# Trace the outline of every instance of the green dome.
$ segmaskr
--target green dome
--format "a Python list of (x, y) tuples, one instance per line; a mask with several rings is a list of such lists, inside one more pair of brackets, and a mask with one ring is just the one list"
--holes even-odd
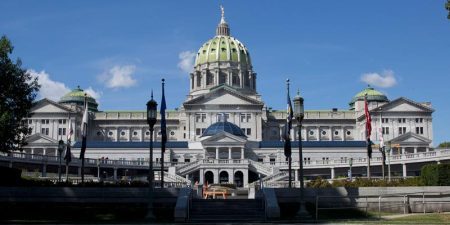
[(195, 62), (195, 66), (206, 63), (221, 62), (231, 62), (238, 63), (246, 65), (246, 64), (251, 65), (250, 56), (248, 51), (246, 47), (239, 41), (233, 37), (229, 36), (222, 35), (218, 35), (204, 43), (198, 52), (196, 58)]
[(369, 86), (354, 96), (349, 104), (352, 108), (353, 107), (355, 102), (361, 100), (362, 102), (367, 94), (367, 101), (383, 102), (387, 102), (389, 101), (387, 97), (387, 96), (380, 92)]
[(80, 106), (84, 106), (84, 101), (85, 93), (87, 99), (88, 105), (88, 109), (91, 111), (98, 111), (98, 104), (95, 99), (78, 86), (78, 87), (74, 89), (70, 92), (66, 94), (60, 99), (59, 103), (64, 104), (75, 104)]

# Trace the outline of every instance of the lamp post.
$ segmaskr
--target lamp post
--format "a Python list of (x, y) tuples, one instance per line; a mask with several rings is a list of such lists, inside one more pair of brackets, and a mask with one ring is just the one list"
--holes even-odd
[(153, 98), (153, 90), (151, 93), (151, 99), (147, 102), (146, 107), (147, 105), (147, 122), (149, 126), (150, 137), (149, 146), (149, 173), (148, 177), (149, 187), (149, 210), (147, 216), (148, 219), (154, 219), (155, 217), (153, 213), (153, 178), (154, 174), (153, 167), (153, 139), (154, 125), (156, 124), (157, 120), (157, 103)]
[(294, 104), (294, 116), (296, 119), (298, 123), (298, 135), (299, 157), (299, 165), (300, 187), (300, 207), (298, 213), (297, 211), (297, 216), (305, 218), (306, 217), (310, 217), (309, 213), (306, 211), (304, 199), (304, 184), (303, 163), (302, 142), (301, 130), (302, 128), (302, 122), (304, 118), (304, 100), (300, 95), (299, 89), (297, 93), (293, 100)]
[(64, 149), (64, 142), (61, 138), (58, 143), (58, 155), (59, 159), (58, 174), (58, 182), (61, 182), (61, 171), (62, 157), (62, 153)]

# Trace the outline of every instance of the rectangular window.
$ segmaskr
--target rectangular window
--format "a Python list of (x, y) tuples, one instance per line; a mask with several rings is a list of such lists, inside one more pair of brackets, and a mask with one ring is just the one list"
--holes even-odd
[(49, 128), (42, 128), (41, 130), (41, 134), (48, 135), (49, 135)]
[(49, 124), (49, 120), (47, 119), (42, 119), (41, 122), (41, 124)]
[(247, 128), (246, 131), (246, 135), (251, 135), (251, 128)]
[(385, 134), (389, 134), (389, 127), (383, 127), (382, 129), (382, 133)]
[(257, 161), (259, 162), (263, 162), (263, 158), (258, 158)]
[(66, 124), (66, 120), (64, 119), (59, 119), (58, 122), (60, 124)]
[(186, 133), (183, 133), (183, 137), (185, 140), (186, 136)]
[(195, 116), (196, 120), (195, 118), (196, 122), (202, 122), (202, 123), (206, 121), (206, 114), (204, 113), (197, 113)]
[(398, 118), (398, 123), (406, 123), (406, 118)]
[(416, 134), (423, 134), (423, 127), (416, 127)]
[(185, 163), (189, 163), (190, 161), (190, 159), (189, 158), (185, 158), (184, 161)]
[(240, 117), (241, 122), (247, 123), (251, 121), (251, 114), (249, 113), (242, 113), (241, 112)]
[(28, 120), (28, 124), (32, 124), (32, 120), (30, 120), (32, 119)]
[(178, 163), (178, 159), (172, 159), (172, 163)]
[(387, 118), (382, 118), (382, 123), (388, 123), (389, 121), (389, 119)]
[(416, 123), (423, 123), (423, 118), (417, 118), (415, 119)]
[(201, 129), (200, 128), (196, 128), (196, 134), (197, 136), (201, 135)]
[(217, 114), (217, 121), (228, 121), (230, 116), (230, 114), (228, 113), (219, 113), (221, 114)]
[(399, 135), (407, 133), (406, 132), (406, 127), (399, 127)]

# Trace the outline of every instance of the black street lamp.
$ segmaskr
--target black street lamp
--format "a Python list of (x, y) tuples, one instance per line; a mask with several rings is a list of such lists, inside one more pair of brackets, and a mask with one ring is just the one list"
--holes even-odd
[(153, 139), (154, 125), (156, 124), (157, 120), (157, 103), (153, 98), (153, 92), (152, 90), (151, 96), (151, 100), (148, 101), (146, 105), (147, 105), (147, 122), (149, 126), (150, 137), (149, 146), (150, 151), (149, 154), (149, 173), (148, 177), (149, 187), (149, 211), (147, 215), (147, 218), (151, 219), (155, 218), (152, 211), (153, 207), (152, 208), (153, 200), (153, 178), (154, 174), (153, 167)]
[(298, 91), (296, 96), (295, 96), (293, 100), (294, 104), (294, 116), (296, 119), (298, 123), (298, 134), (299, 156), (299, 165), (300, 187), (300, 207), (298, 213), (297, 211), (297, 216), (300, 217), (310, 217), (309, 213), (306, 210), (304, 202), (304, 184), (303, 163), (302, 142), (301, 129), (302, 131), (302, 122), (304, 118), (304, 100), (300, 95), (300, 91)]
[(62, 153), (64, 149), (65, 145), (63, 140), (61, 138), (58, 143), (58, 155), (59, 159), (58, 174), (58, 181), (61, 182), (61, 171), (62, 157)]

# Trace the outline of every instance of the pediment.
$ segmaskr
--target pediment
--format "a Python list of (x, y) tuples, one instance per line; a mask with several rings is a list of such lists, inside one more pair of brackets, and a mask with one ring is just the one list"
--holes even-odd
[(435, 111), (433, 109), (411, 100), (403, 97), (401, 97), (382, 106), (376, 108), (371, 111), (378, 111), (382, 110), (384, 112), (431, 112)]
[(28, 137), (27, 137), (26, 141), (29, 145), (36, 144), (57, 144), (58, 142), (58, 141), (54, 139), (47, 136), (43, 135), (39, 133), (35, 134), (34, 134)]
[(208, 137), (201, 141), (203, 146), (208, 145), (216, 145), (220, 144), (237, 145), (242, 145), (246, 143), (246, 139), (241, 137), (230, 134), (226, 132), (221, 132), (212, 136)]
[(241, 93), (233, 88), (226, 85), (222, 85), (224, 86), (217, 87), (213, 89), (208, 93), (191, 100), (185, 102), (184, 105), (261, 105), (265, 105), (260, 101), (255, 99), (247, 96)]
[(46, 99), (42, 99), (34, 104), (31, 110), (32, 113), (67, 113), (72, 111), (68, 108), (50, 100)]
[(420, 135), (409, 132), (405, 134), (395, 138), (390, 141), (391, 143), (396, 144), (429, 144), (432, 142), (429, 139)]

